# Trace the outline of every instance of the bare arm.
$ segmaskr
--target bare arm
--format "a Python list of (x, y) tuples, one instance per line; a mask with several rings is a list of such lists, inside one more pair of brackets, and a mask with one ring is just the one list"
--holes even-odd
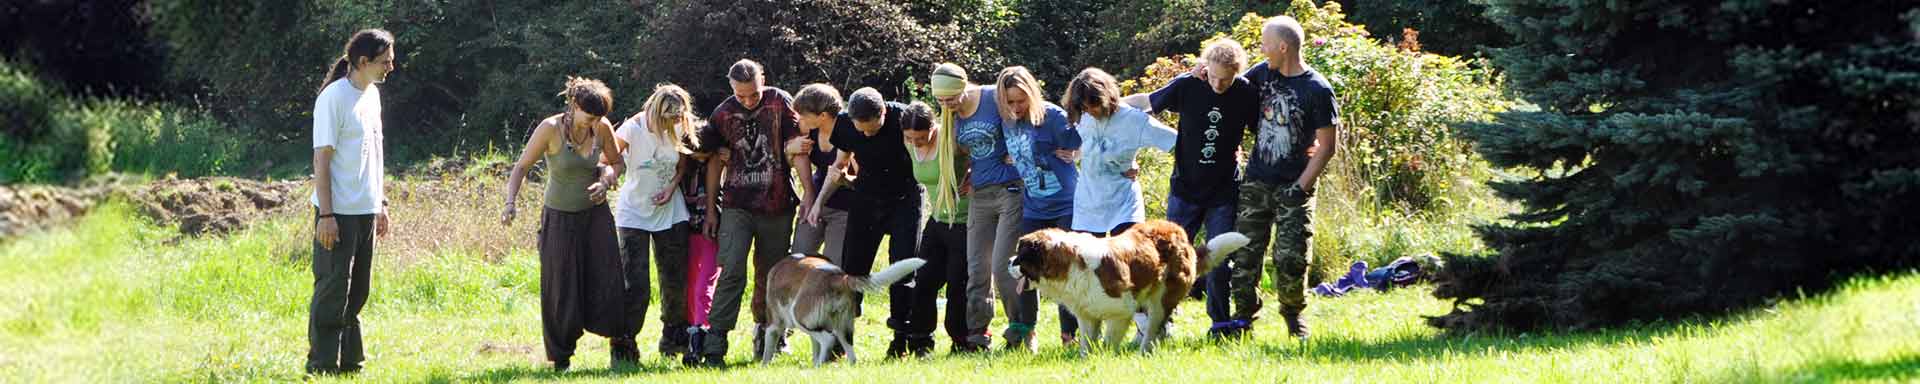
[(603, 117), (593, 126), (596, 138), (600, 141), (601, 147), (610, 150), (602, 150), (599, 168), (600, 176), (596, 185), (589, 185), (589, 196), (596, 203), (606, 201), (607, 192), (617, 186), (619, 179), (624, 171), (624, 158), (619, 150), (622, 146), (616, 143), (610, 122)]
[(509, 175), (507, 182), (505, 197), (505, 210), (502, 217), (502, 225), (510, 225), (513, 218), (517, 212), (516, 205), (517, 197), (523, 181), (529, 170), (540, 158), (550, 144), (554, 129), (550, 122), (543, 121), (535, 130), (531, 136), (520, 157), (515, 163)]
[(1319, 150), (1313, 152), (1312, 156), (1297, 182), (1303, 191), (1309, 192), (1313, 191), (1318, 178), (1322, 173), (1327, 164), (1337, 151), (1338, 144), (1337, 137), (1337, 130), (1333, 126), (1317, 128), (1315, 142)]
[(722, 173), (730, 157), (728, 150), (723, 148), (715, 151), (714, 155), (709, 158), (705, 172), (705, 179), (706, 191), (704, 198), (705, 211), (706, 219), (702, 231), (707, 237), (717, 239), (717, 232), (719, 216), (719, 211), (717, 205), (717, 197), (722, 189), (720, 183)]
[(331, 176), (330, 162), (334, 155), (334, 147), (328, 146), (314, 149), (313, 164), (314, 173), (313, 178), (315, 194), (317, 198), (317, 211), (323, 213), (332, 213)]
[(817, 197), (810, 201), (811, 208), (806, 218), (809, 224), (818, 225), (818, 215), (825, 204), (843, 183), (845, 172), (852, 160), (852, 153), (840, 151), (833, 165), (829, 168), (825, 184)]
[[(316, 211), (320, 214), (333, 214), (331, 189), (330, 162), (334, 154), (334, 147), (326, 146), (314, 149), (313, 163), (314, 173), (313, 178), (316, 200)], [(323, 248), (331, 250), (338, 238), (338, 223), (330, 216), (317, 219), (315, 223), (315, 239)]]
[(804, 150), (799, 153), (789, 154), (789, 162), (794, 165), (793, 169), (797, 172), (801, 182), (803, 199), (800, 208), (802, 217), (805, 216), (808, 208), (806, 202), (814, 196), (817, 187), (812, 180), (813, 166), (805, 153), (811, 151), (812, 143), (806, 137), (802, 136), (790, 140), (791, 145), (799, 145)]

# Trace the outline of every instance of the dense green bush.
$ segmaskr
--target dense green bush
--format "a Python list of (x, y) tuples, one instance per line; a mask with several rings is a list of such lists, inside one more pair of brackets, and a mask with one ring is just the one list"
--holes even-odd
[(1460, 304), (1433, 324), (1455, 330), (1586, 328), (1725, 311), (1764, 304), (1769, 298), (1822, 289), (1851, 274), (1920, 264), (1920, 128), (1920, 28), (1920, 6), (1910, 1), (1828, 1), (1704, 0), (1684, 1), (1572, 0), (1491, 0), (1489, 14), (1516, 38), (1514, 47), (1495, 50), (1494, 57), (1518, 92), (1540, 109), (1502, 113), (1495, 122), (1464, 125), (1480, 153), (1494, 165), (1539, 171), (1536, 176), (1495, 183), (1496, 191), (1526, 204), (1510, 225), (1482, 227), (1481, 234), (1498, 258), (1455, 257), (1435, 294)]
[(206, 114), (165, 104), (105, 98), (93, 99), (74, 99), (47, 85), (34, 74), (0, 60), (0, 111), (6, 111), (8, 125), (0, 138), (0, 183), (55, 183), (86, 176), (115, 172), (200, 176), (262, 169), (267, 165), (249, 157), (254, 154), (240, 135)]
[[(1473, 154), (1471, 144), (1456, 135), (1450, 124), (1490, 120), (1494, 113), (1510, 109), (1514, 103), (1501, 96), (1499, 79), (1482, 63), (1404, 49), (1367, 38), (1362, 26), (1347, 23), (1337, 2), (1318, 6), (1302, 0), (1294, 2), (1287, 13), (1301, 21), (1309, 36), (1305, 54), (1309, 65), (1332, 81), (1342, 112), (1338, 153), (1318, 184), (1314, 246), (1316, 276), (1344, 269), (1347, 260), (1361, 259), (1376, 263), (1415, 252), (1476, 250), (1479, 246), (1466, 229), (1468, 224), (1496, 214), (1504, 207), (1477, 183), (1489, 177), (1486, 163)], [(1186, 71), (1200, 48), (1191, 48), (1193, 53), (1161, 58), (1145, 68), (1141, 77), (1122, 81), (1123, 93), (1151, 92)], [(1149, 195), (1150, 217), (1162, 213), (1166, 176), (1170, 171), (1170, 156), (1154, 154), (1143, 157), (1144, 180), (1153, 180)], [(1265, 60), (1259, 53), (1260, 25), (1267, 19), (1257, 14), (1244, 14), (1229, 32), (1217, 34), (1215, 38), (1232, 38), (1246, 46), (1255, 63)], [(1173, 123), (1178, 116), (1165, 113), (1161, 117)], [(1250, 139), (1242, 147), (1252, 148)]]

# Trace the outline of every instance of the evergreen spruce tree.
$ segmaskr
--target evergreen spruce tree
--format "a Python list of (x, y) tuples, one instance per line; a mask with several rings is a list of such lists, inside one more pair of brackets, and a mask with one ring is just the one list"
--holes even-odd
[(1495, 257), (1449, 256), (1434, 295), (1456, 301), (1455, 311), (1429, 321), (1447, 329), (1575, 329), (1615, 325), (1631, 321), (1722, 312), (1765, 302), (1769, 298), (1819, 290), (1850, 274), (1915, 266), (1920, 254), (1920, 84), (1920, 3), (1891, 0), (1816, 1), (1800, 0), (1484, 0), (1489, 17), (1513, 36), (1513, 46), (1493, 52), (1515, 90), (1539, 109), (1501, 114), (1494, 122), (1463, 127), (1485, 159), (1528, 175), (1493, 184), (1501, 195), (1523, 203), (1524, 210), (1503, 223), (1478, 228)]

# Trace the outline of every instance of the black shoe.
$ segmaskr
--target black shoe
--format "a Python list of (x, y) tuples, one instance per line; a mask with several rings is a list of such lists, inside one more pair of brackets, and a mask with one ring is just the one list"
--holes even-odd
[(926, 336), (914, 336), (907, 339), (907, 351), (914, 356), (923, 358), (931, 355), (936, 343), (931, 335)]
[(1288, 309), (1283, 309), (1281, 312), (1283, 319), (1288, 329), (1288, 333), (1293, 336), (1303, 340), (1308, 338), (1310, 334), (1309, 327), (1305, 324), (1301, 313), (1304, 308), (1292, 308)]
[(564, 359), (552, 361), (552, 368), (553, 372), (559, 373), (568, 371), (570, 367), (570, 359)]
[(681, 331), (676, 333), (683, 335), (683, 344), (678, 347), (686, 351), (682, 356), (682, 361), (685, 366), (697, 366), (702, 365), (705, 347), (704, 342), (707, 337), (707, 329), (703, 327), (696, 327), (688, 327)]
[(963, 340), (953, 342), (950, 350), (950, 354), (972, 354), (986, 351), (989, 346), (974, 343)]
[(718, 369), (726, 367), (725, 358), (724, 354), (712, 354), (703, 356), (701, 359), (700, 365), (707, 368), (713, 368)]
[(689, 327), (684, 325), (678, 326), (670, 325), (662, 328), (662, 334), (657, 347), (659, 353), (663, 356), (667, 356), (682, 355), (690, 352), (689, 343)]
[(637, 342), (632, 338), (615, 338), (609, 340), (610, 362), (609, 366), (616, 368), (637, 366), (640, 355), (637, 346)]
[(890, 343), (888, 348), (885, 353), (885, 358), (898, 358), (905, 357), (908, 353), (906, 337), (896, 336)]

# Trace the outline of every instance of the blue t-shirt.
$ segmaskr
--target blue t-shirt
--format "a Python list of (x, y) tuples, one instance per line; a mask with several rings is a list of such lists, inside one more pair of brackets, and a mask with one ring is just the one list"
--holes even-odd
[(995, 88), (990, 86), (984, 86), (980, 88), (979, 104), (972, 116), (955, 116), (955, 140), (966, 147), (971, 158), (969, 162), (971, 173), (970, 182), (976, 188), (1010, 182), (1020, 177), (1014, 167), (1005, 163), (1007, 153), (1002, 130), (1002, 119), (999, 113)]
[(1024, 182), (1023, 219), (1042, 220), (1059, 218), (1073, 213), (1073, 201), (1078, 173), (1074, 165), (1059, 158), (1053, 152), (1058, 149), (1078, 149), (1082, 140), (1076, 131), (1068, 127), (1065, 111), (1057, 106), (1047, 102), (1041, 125), (1037, 128), (1026, 120), (1015, 121), (1005, 126), (1006, 148), (1015, 161), (1015, 166)]
[(1259, 90), (1261, 109), (1255, 141), (1255, 148), (1246, 171), (1247, 180), (1263, 182), (1282, 186), (1293, 185), (1304, 170), (1309, 159), (1305, 152), (1314, 142), (1316, 130), (1320, 128), (1331, 128), (1339, 124), (1339, 109), (1330, 83), (1318, 73), (1310, 69), (1297, 76), (1285, 76), (1262, 61), (1243, 75)]
[(1114, 113), (1106, 119), (1098, 119), (1084, 112), (1075, 127), (1082, 139), (1081, 152), (1081, 173), (1075, 189), (1072, 230), (1101, 233), (1110, 231), (1121, 224), (1143, 222), (1145, 215), (1139, 183), (1124, 176), (1124, 172), (1135, 168), (1138, 150), (1149, 147), (1169, 151), (1174, 148), (1178, 135), (1176, 131), (1148, 115), (1144, 111), (1125, 105), (1117, 105)]

